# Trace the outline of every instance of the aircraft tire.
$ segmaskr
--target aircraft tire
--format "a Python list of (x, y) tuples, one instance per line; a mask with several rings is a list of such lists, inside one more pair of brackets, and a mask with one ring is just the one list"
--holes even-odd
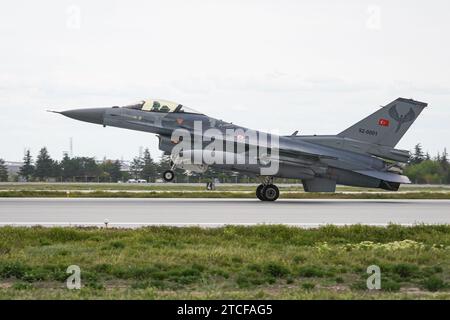
[(256, 195), (259, 200), (264, 201), (265, 201), (265, 199), (263, 193), (264, 186), (265, 185), (261, 184), (257, 187), (256, 191)]
[(277, 200), (280, 194), (278, 187), (274, 185), (268, 185), (263, 188), (262, 193), (265, 200), (266, 201), (273, 201)]
[(174, 172), (171, 170), (167, 170), (163, 173), (162, 177), (165, 182), (170, 182), (174, 180), (175, 176)]

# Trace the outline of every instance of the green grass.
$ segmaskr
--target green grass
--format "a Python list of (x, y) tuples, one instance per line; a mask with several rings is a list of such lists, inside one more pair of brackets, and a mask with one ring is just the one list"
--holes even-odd
[[(101, 183), (0, 183), (0, 197), (47, 197), (98, 198), (223, 198), (255, 198), (256, 185), (228, 184), (219, 184), (216, 191), (207, 191), (204, 184), (176, 184), (172, 183), (158, 184), (123, 184)], [(425, 186), (407, 185), (401, 187), (400, 192), (388, 192), (378, 189), (361, 188), (342, 186), (337, 186), (337, 193), (305, 193), (300, 184), (278, 184), (281, 192), (281, 198), (290, 199), (450, 199), (450, 186)]]
[[(139, 192), (119, 191), (114, 192), (106, 191), (94, 191), (90, 192), (74, 191), (67, 192), (65, 191), (43, 191), (19, 190), (17, 191), (0, 191), (0, 198), (19, 198), (23, 197), (30, 198), (126, 198), (243, 198), (254, 199), (255, 195), (254, 191), (193, 191), (189, 192), (181, 191), (143, 191)], [(357, 193), (319, 193), (289, 192), (285, 193), (281, 192), (280, 199), (291, 199), (441, 199), (446, 200), (450, 199), (450, 192), (432, 192), (384, 193), (367, 192)]]
[[(194, 299), (216, 298), (271, 299), (356, 299), (450, 298), (450, 226), (424, 226), (404, 227), (393, 225), (384, 228), (358, 225), (345, 227), (326, 226), (316, 229), (304, 229), (274, 225), (262, 225), (253, 227), (231, 226), (219, 228), (202, 228), (150, 227), (138, 229), (49, 228), (38, 227), (28, 228), (0, 227), (0, 299), (66, 299), (97, 298), (116, 299), (120, 298), (151, 299), (185, 298)], [(82, 290), (69, 290), (65, 288), (66, 270), (69, 265), (77, 265), (81, 267)], [(382, 290), (366, 289), (367, 270), (368, 265), (377, 265), (381, 268)]]
[[(0, 183), (0, 191), (20, 191), (24, 190), (29, 191), (205, 191), (206, 186), (205, 183), (182, 184), (172, 183), (140, 184), (116, 183), (52, 183), (39, 182), (35, 183)], [(426, 192), (439, 191), (450, 192), (450, 185), (402, 185), (399, 191), (405, 191), (410, 192), (415, 191)], [(217, 184), (217, 190), (222, 191), (249, 191), (253, 192), (258, 184)], [(380, 192), (380, 189), (352, 187), (346, 186), (337, 186), (337, 191), (348, 192)], [(284, 184), (276, 181), (276, 183), (282, 191), (303, 191), (303, 187), (300, 183), (296, 184)]]

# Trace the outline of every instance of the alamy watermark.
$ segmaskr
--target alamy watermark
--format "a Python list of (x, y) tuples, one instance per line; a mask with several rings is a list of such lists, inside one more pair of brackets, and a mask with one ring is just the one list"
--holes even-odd
[(368, 16), (366, 22), (366, 28), (372, 30), (380, 30), (382, 26), (381, 23), (381, 7), (377, 5), (368, 5), (367, 10)]
[(77, 30), (81, 29), (81, 10), (80, 6), (76, 5), (71, 5), (67, 7), (66, 12), (67, 16), (66, 23), (66, 27), (69, 29), (73, 30)]
[(195, 121), (193, 133), (186, 129), (179, 128), (173, 131), (171, 137), (171, 142), (175, 145), (171, 152), (171, 157), (174, 164), (187, 169), (190, 167), (200, 171), (207, 166), (212, 165), (247, 166), (251, 168), (259, 168), (261, 176), (277, 175), (279, 168), (279, 135), (247, 129), (237, 128), (229, 128), (222, 130), (215, 128), (210, 128), (203, 130), (202, 121)]
[(368, 289), (371, 290), (380, 290), (381, 288), (381, 271), (379, 266), (375, 265), (369, 265), (367, 269), (367, 274), (371, 274), (370, 275), (367, 279), (366, 284)]
[(66, 273), (70, 274), (71, 275), (67, 278), (66, 283), (67, 289), (72, 290), (77, 289), (77, 290), (81, 289), (81, 270), (79, 266), (77, 265), (72, 265), (67, 268)]

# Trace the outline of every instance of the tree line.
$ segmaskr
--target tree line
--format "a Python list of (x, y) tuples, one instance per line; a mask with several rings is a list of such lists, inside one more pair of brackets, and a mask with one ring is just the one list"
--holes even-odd
[[(136, 179), (143, 179), (149, 182), (154, 182), (161, 177), (162, 173), (171, 167), (169, 156), (163, 155), (158, 162), (153, 159), (148, 149), (145, 150), (142, 156), (137, 156), (132, 160), (128, 171), (122, 170), (122, 163), (118, 160), (105, 160), (98, 162), (92, 157), (69, 157), (66, 153), (61, 161), (53, 160), (45, 147), (39, 151), (35, 162), (29, 150), (25, 154), (22, 167), (20, 168), (19, 175), (24, 181), (47, 181), (52, 180), (66, 182), (78, 181), (85, 182), (111, 182), (126, 181), (131, 178)], [(424, 152), (421, 144), (417, 144), (411, 154), (410, 160), (404, 169), (404, 174), (409, 177), (412, 182), (418, 184), (450, 184), (450, 167), (448, 155), (446, 148), (443, 152), (439, 152), (433, 158), (428, 152)], [(235, 183), (248, 182), (259, 182), (258, 178), (254, 175), (248, 175), (241, 173), (215, 169), (210, 167), (205, 173), (200, 174), (177, 169), (175, 171), (175, 182), (207, 182), (216, 179), (222, 182)], [(0, 181), (8, 181), (8, 174), (4, 160), (0, 159)], [(293, 179), (285, 179), (281, 182), (297, 182)]]
[[(129, 170), (123, 170), (123, 163), (118, 160), (109, 160), (97, 161), (92, 157), (70, 157), (65, 153), (61, 161), (53, 160), (45, 146), (37, 154), (36, 160), (34, 160), (29, 150), (26, 151), (23, 160), (23, 164), (20, 168), (17, 178), (28, 182), (41, 181), (76, 182), (111, 182), (126, 181), (130, 179), (142, 179), (148, 182), (154, 182), (161, 178), (163, 172), (171, 168), (171, 162), (169, 155), (163, 155), (160, 161), (155, 161), (152, 157), (148, 149), (145, 149), (142, 155), (134, 157), (129, 164)], [(211, 168), (204, 174), (188, 173), (180, 169), (175, 169), (175, 182), (205, 182), (217, 178), (222, 182), (256, 182), (256, 177), (250, 177), (246, 175), (231, 172), (216, 170)], [(0, 158), (0, 181), (8, 181), (8, 173), (4, 161)]]
[(118, 160), (104, 160), (100, 162), (96, 161), (94, 157), (71, 157), (67, 154), (64, 155), (61, 161), (53, 160), (45, 147), (39, 151), (35, 162), (29, 150), (26, 151), (23, 161), (23, 165), (20, 167), (19, 176), (26, 181), (44, 181), (53, 180), (65, 182), (75, 181), (88, 182), (115, 182), (127, 180), (131, 178), (142, 179), (149, 181), (155, 180), (160, 169), (157, 163), (154, 162), (148, 149), (145, 150), (143, 157), (137, 157), (133, 159), (129, 171), (122, 170), (122, 163)]
[(445, 148), (443, 152), (439, 152), (433, 158), (428, 152), (424, 152), (421, 144), (416, 144), (409, 163), (404, 170), (404, 174), (409, 177), (412, 182), (418, 184), (450, 184), (450, 165), (447, 151)]

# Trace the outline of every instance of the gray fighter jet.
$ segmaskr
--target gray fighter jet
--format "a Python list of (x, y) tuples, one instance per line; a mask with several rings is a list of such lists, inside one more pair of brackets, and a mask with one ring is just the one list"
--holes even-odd
[(212, 118), (180, 104), (164, 100), (152, 99), (120, 107), (80, 109), (58, 112), (73, 119), (107, 126), (111, 126), (153, 133), (158, 136), (160, 149), (171, 156), (172, 169), (164, 172), (163, 179), (168, 182), (174, 179), (174, 169), (179, 168), (202, 173), (211, 165), (235, 171), (258, 174), (263, 182), (257, 187), (256, 194), (257, 198), (263, 201), (275, 201), (279, 196), (279, 190), (273, 183), (273, 177), (301, 179), (305, 190), (309, 192), (334, 192), (337, 184), (397, 191), (400, 185), (410, 183), (409, 179), (402, 174), (402, 169), (410, 157), (410, 151), (395, 149), (396, 145), (425, 107), (426, 103), (404, 98), (398, 98), (340, 133), (336, 135), (324, 135), (302, 136), (295, 133), (286, 136), (254, 131), (220, 120)]

